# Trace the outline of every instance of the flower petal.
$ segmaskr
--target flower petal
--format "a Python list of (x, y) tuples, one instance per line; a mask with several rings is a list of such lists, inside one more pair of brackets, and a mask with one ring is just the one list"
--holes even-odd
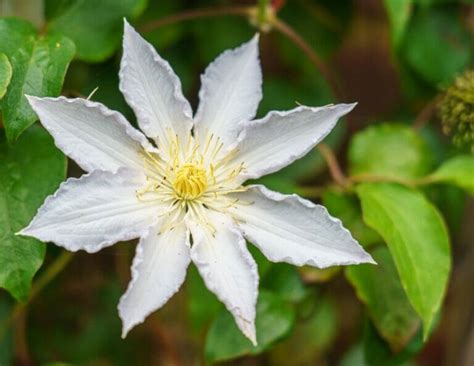
[(315, 108), (301, 106), (286, 112), (271, 112), (261, 120), (256, 120), (243, 125), (244, 129), (239, 137), (236, 148), (238, 152), (230, 164), (239, 164), (243, 161), (245, 169), (241, 178), (244, 180), (258, 178), (262, 176), (279, 170), (305, 155), (331, 131), (339, 118), (348, 113), (354, 108), (356, 104), (339, 104), (337, 105)]
[(230, 210), (239, 223), (240, 228), (246, 238), (258, 247), (268, 259), (274, 262), (287, 262), (298, 266), (305, 265), (310, 265), (320, 268), (337, 265), (345, 265), (363, 263), (375, 263), (372, 258), (357, 242), (339, 220), (330, 216), (324, 206), (314, 204), (295, 195), (284, 195), (269, 190), (262, 186), (250, 186), (246, 192), (234, 194), (242, 204), (237, 203)]
[(123, 324), (122, 338), (136, 325), (143, 322), (147, 316), (165, 304), (179, 289), (184, 281), (187, 268), (190, 262), (190, 252), (189, 233), (183, 223), (173, 229), (160, 234), (160, 225), (153, 226), (147, 235), (141, 239), (137, 247), (132, 269), (132, 279), (125, 294), (121, 298), (118, 308)]
[(208, 289), (216, 294), (219, 299), (233, 315), (240, 330), (256, 345), (255, 327), (256, 303), (258, 292), (258, 274), (256, 264), (246, 247), (244, 238), (237, 230), (230, 217), (220, 213), (208, 211), (207, 218), (215, 229), (215, 233), (211, 233), (208, 228), (190, 221), (189, 224), (193, 239), (193, 245), (191, 251), (191, 257), (198, 269)]
[(143, 159), (140, 154), (144, 146), (150, 146), (144, 135), (132, 127), (126, 119), (119, 113), (110, 110), (102, 104), (83, 99), (68, 99), (63, 97), (55, 98), (41, 98), (28, 96), (29, 103), (40, 118), (42, 124), (54, 138), (57, 146), (68, 156), (75, 161), (85, 171), (101, 170), (113, 172), (122, 167), (128, 167), (138, 169), (143, 169)]
[(161, 58), (152, 45), (145, 41), (125, 20), (124, 25), (123, 52), (120, 71), (120, 88), (127, 102), (135, 112), (140, 128), (150, 137), (156, 139), (157, 144), (167, 144), (169, 138), (177, 135), (181, 138), (185, 138), (192, 127), (192, 111), (190, 105), (183, 95), (180, 81), (173, 71), (168, 62)]
[(19, 234), (34, 237), (45, 242), (50, 241), (71, 251), (84, 250), (91, 253), (96, 252), (121, 240), (129, 240), (144, 235), (155, 222), (159, 212), (159, 207), (153, 202), (142, 202), (137, 199), (136, 190), (142, 188), (146, 183), (145, 177), (137, 174), (135, 170), (121, 168), (115, 173), (105, 172), (97, 170), (78, 179), (72, 177), (63, 183), (55, 194), (47, 198), (28, 227), (22, 230)]
[(195, 119), (195, 131), (203, 145), (208, 135), (212, 134), (219, 137), (224, 144), (231, 144), (237, 136), (239, 129), (238, 123), (242, 121), (251, 121), (255, 115), (262, 96), (261, 88), (262, 82), (262, 75), (258, 55), (258, 34), (252, 40), (233, 50), (227, 50), (211, 63), (201, 77), (202, 85), (199, 94), (200, 102)]

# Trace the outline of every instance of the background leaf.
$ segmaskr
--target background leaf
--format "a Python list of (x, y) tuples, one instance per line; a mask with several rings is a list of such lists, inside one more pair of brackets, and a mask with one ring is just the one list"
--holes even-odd
[(448, 235), (442, 218), (434, 206), (419, 192), (394, 184), (363, 184), (358, 186), (356, 190), (361, 201), (364, 221), (378, 232), (385, 240), (391, 252), (403, 286), (411, 303), (424, 322), (424, 338), (429, 334), (435, 315), (439, 310), (445, 293), (451, 264), (449, 241)]
[(6, 92), (8, 86), (10, 82), (12, 74), (12, 68), (7, 56), (3, 53), (0, 53), (0, 100), (2, 99)]
[(379, 333), (391, 346), (392, 350), (399, 351), (409, 342), (416, 332), (419, 327), (419, 319), (416, 313), (406, 297), (398, 276), (395, 265), (387, 248), (382, 246), (377, 248), (371, 253), (378, 266), (368, 265), (351, 266), (346, 268), (346, 276), (356, 290), (358, 298), (367, 305), (367, 309), (372, 320)]
[(55, 96), (60, 93), (67, 67), (74, 54), (74, 45), (69, 39), (57, 34), (50, 34), (43, 36), (37, 36), (36, 29), (29, 23), (15, 18), (0, 18), (0, 52), (7, 54), (13, 69), (13, 75), (6, 94), (1, 102), (2, 115), (7, 137), (10, 142), (15, 141), (25, 129), (38, 119), (25, 98), (25, 94), (40, 96)]
[(258, 345), (254, 347), (247, 338), (244, 337), (235, 324), (234, 320), (228, 311), (224, 308), (212, 324), (207, 336), (205, 349), (206, 359), (210, 362), (221, 361), (249, 354), (256, 354), (260, 353), (266, 349), (276, 341), (284, 336), (290, 331), (295, 319), (294, 311), (291, 306), (284, 301), (278, 296), (267, 291), (261, 291), (258, 299), (256, 324)]
[(389, 20), (391, 28), (391, 34), (392, 42), (395, 48), (398, 48), (402, 40), (404, 35), (413, 10), (413, 0), (384, 0), (384, 4)]
[(356, 134), (352, 140), (349, 149), (348, 156), (350, 173), (354, 175), (367, 174), (379, 175), (402, 178), (415, 178), (423, 176), (430, 170), (432, 163), (430, 152), (426, 144), (410, 127), (398, 124), (390, 124), (386, 123), (370, 127)]
[[(456, 8), (438, 6), (422, 9), (415, 13), (411, 21), (404, 40), (402, 52), (407, 63), (427, 82), (436, 87), (451, 82), (457, 74), (463, 71), (472, 61), (472, 37), (469, 32), (457, 18), (461, 15)], [(436, 60), (436, 62), (429, 61)]]
[(132, 20), (138, 16), (145, 8), (147, 4), (147, 0), (103, 0), (99, 1), (91, 0), (73, 0), (66, 3), (59, 1), (54, 2), (59, 9), (55, 9), (50, 0), (49, 11), (50, 14), (54, 14), (49, 24), (49, 29), (62, 33), (74, 41), (77, 48), (77, 58), (85, 61), (94, 62), (102, 61), (111, 56), (120, 44), (123, 32), (123, 17)]
[(47, 195), (51, 194), (65, 177), (66, 169), (66, 159), (54, 145), (52, 138), (42, 129), (35, 127), (28, 130), (14, 147), (9, 147), (3, 137), (0, 140), (0, 282), (0, 286), (6, 289), (18, 300), (23, 301), (27, 299), (32, 278), (43, 262), (46, 245), (34, 239), (14, 235), (21, 229), (27, 225)]
[(474, 157), (470, 155), (462, 155), (450, 159), (444, 162), (435, 172), (430, 175), (429, 179), (439, 182), (443, 182), (453, 184), (468, 191), (472, 195), (474, 195)]

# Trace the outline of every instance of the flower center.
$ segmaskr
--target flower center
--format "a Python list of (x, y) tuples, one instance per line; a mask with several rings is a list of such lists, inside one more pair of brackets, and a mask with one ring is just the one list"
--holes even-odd
[(206, 172), (200, 165), (196, 165), (192, 163), (186, 163), (177, 169), (175, 177), (173, 184), (173, 188), (177, 196), (182, 199), (187, 200), (192, 200), (197, 198), (203, 194), (206, 189), (208, 185), (207, 177)]

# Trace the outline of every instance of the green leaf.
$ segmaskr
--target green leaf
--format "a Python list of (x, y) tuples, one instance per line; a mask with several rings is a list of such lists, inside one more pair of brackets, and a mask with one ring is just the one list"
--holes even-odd
[(263, 278), (261, 283), (263, 287), (279, 295), (283, 299), (290, 302), (299, 302), (306, 296), (306, 290), (300, 276), (296, 268), (291, 265), (283, 263), (277, 263), (272, 265)]
[(187, 303), (187, 311), (190, 322), (190, 327), (193, 331), (197, 332), (208, 326), (222, 308), (222, 304), (218, 300), (215, 295), (208, 290), (203, 281), (195, 266), (191, 266), (188, 271), (186, 283)]
[(474, 157), (469, 155), (462, 155), (450, 159), (442, 164), (437, 170), (428, 177), (428, 179), (437, 182), (444, 182), (456, 185), (459, 187), (464, 189), (474, 196)]
[(353, 138), (349, 147), (349, 151), (348, 155), (350, 172), (354, 175), (360, 175), (367, 174), (406, 179), (415, 178), (423, 176), (430, 170), (432, 163), (430, 152), (428, 147), (425, 143), (410, 127), (398, 124), (390, 124), (386, 123), (372, 126), (356, 134)]
[(358, 298), (366, 304), (370, 316), (375, 326), (380, 334), (391, 346), (391, 350), (400, 351), (406, 345), (415, 334), (419, 326), (419, 319), (417, 315), (406, 297), (398, 276), (395, 265), (387, 248), (385, 247), (379, 247), (371, 253), (378, 266), (368, 265), (351, 266), (346, 268), (346, 276), (356, 290)]
[(436, 313), (440, 308), (445, 293), (451, 265), (449, 239), (443, 219), (434, 206), (420, 193), (402, 186), (393, 184), (363, 184), (355, 188), (361, 201), (364, 221), (384, 238), (394, 259), (403, 286), (411, 303), (423, 321), (425, 340), (429, 333)]
[(413, 16), (404, 38), (402, 52), (409, 65), (427, 82), (436, 87), (442, 84), (449, 84), (457, 74), (461, 72), (468, 66), (471, 59), (471, 44), (472, 40), (469, 32), (459, 20), (460, 14), (457, 7), (445, 8), (432, 7), (428, 9), (422, 9)]
[(53, 192), (65, 177), (66, 169), (66, 159), (54, 145), (52, 138), (42, 129), (35, 127), (28, 130), (13, 147), (9, 147), (4, 138), (0, 137), (0, 286), (6, 289), (18, 300), (23, 301), (27, 299), (32, 278), (43, 262), (45, 250), (45, 245), (35, 239), (14, 235), (21, 229), (27, 225), (47, 196)]
[(371, 322), (366, 321), (363, 337), (363, 343), (364, 359), (367, 366), (416, 366), (416, 362), (412, 362), (413, 357), (423, 348), (423, 342), (422, 335), (420, 330), (405, 347), (404, 349), (394, 353), (386, 342), (379, 335)]
[(21, 20), (10, 18), (2, 18), (0, 22), (0, 51), (8, 56), (13, 69), (13, 74), (6, 94), (1, 102), (2, 115), (8, 141), (13, 143), (25, 129), (35, 122), (37, 118), (26, 99), (25, 94), (41, 96), (55, 96), (60, 93), (67, 67), (74, 54), (74, 45), (69, 39), (59, 35), (51, 34), (43, 36), (38, 36), (34, 27), (29, 23)]
[(8, 86), (10, 82), (12, 75), (12, 67), (9, 61), (7, 56), (3, 53), (0, 53), (0, 100), (2, 99), (6, 92)]
[[(59, 2), (61, 6), (60, 11), (56, 11), (55, 17), (51, 21), (48, 29), (60, 32), (67, 36), (75, 42), (77, 49), (77, 58), (90, 62), (99, 62), (105, 60), (113, 54), (120, 44), (123, 32), (123, 18), (134, 19), (143, 12), (147, 4), (147, 0), (103, 0), (99, 1), (91, 0), (75, 0), (67, 3)], [(49, 11), (55, 13), (51, 8)]]
[(413, 7), (413, 0), (384, 0), (384, 5), (387, 12), (391, 28), (391, 36), (393, 45), (398, 48), (402, 40), (412, 13)]
[(254, 347), (250, 342), (238, 329), (233, 318), (228, 311), (224, 309), (215, 320), (212, 324), (206, 339), (205, 351), (206, 359), (210, 362), (222, 361), (238, 357), (249, 354), (257, 354), (262, 352), (268, 348), (275, 342), (285, 336), (290, 331), (295, 319), (295, 313), (291, 306), (276, 295), (266, 291), (261, 291), (258, 298), (256, 325), (258, 346)]
[(298, 305), (298, 319), (290, 336), (280, 343), (272, 347), (270, 354), (269, 365), (320, 365), (317, 361), (332, 345), (338, 335), (339, 326), (338, 319), (337, 308), (328, 297), (322, 297), (315, 294), (310, 294), (311, 298), (307, 298), (308, 304), (304, 304), (309, 309), (302, 309)]
[(341, 220), (344, 225), (351, 233), (358, 242), (365, 247), (368, 247), (373, 244), (383, 241), (379, 234), (364, 223), (362, 219), (362, 212), (357, 197), (354, 195), (349, 195), (334, 189), (329, 189), (324, 191), (322, 198), (323, 202), (330, 214)]

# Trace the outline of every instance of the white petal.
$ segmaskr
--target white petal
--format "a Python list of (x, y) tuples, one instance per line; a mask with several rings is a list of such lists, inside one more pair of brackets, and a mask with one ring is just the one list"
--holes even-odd
[(258, 55), (258, 34), (252, 40), (233, 50), (227, 50), (211, 63), (201, 77), (202, 85), (199, 94), (200, 102), (195, 119), (195, 130), (202, 144), (208, 134), (212, 133), (220, 138), (225, 145), (234, 142), (239, 130), (239, 122), (253, 120), (262, 96), (261, 88), (262, 76)]
[(285, 195), (270, 191), (262, 186), (251, 186), (246, 192), (234, 194), (243, 204), (237, 204), (230, 210), (239, 223), (240, 228), (247, 239), (258, 247), (268, 259), (274, 262), (287, 262), (298, 266), (305, 265), (311, 265), (320, 268), (337, 265), (345, 265), (363, 263), (374, 263), (373, 259), (357, 242), (339, 220), (330, 216), (324, 206), (314, 204), (295, 195)]
[(152, 45), (145, 41), (125, 20), (124, 25), (123, 52), (120, 71), (120, 88), (127, 102), (135, 112), (140, 128), (150, 137), (156, 139), (157, 143), (166, 144), (169, 137), (177, 135), (181, 138), (185, 138), (192, 127), (192, 111), (190, 105), (183, 95), (180, 81), (173, 71), (168, 62), (161, 58)]
[(146, 183), (145, 177), (137, 174), (134, 170), (121, 168), (115, 173), (105, 172), (97, 170), (78, 179), (72, 177), (63, 183), (55, 194), (47, 198), (28, 227), (22, 230), (19, 234), (34, 237), (45, 242), (50, 241), (71, 251), (84, 250), (91, 253), (122, 240), (129, 240), (144, 235), (150, 226), (154, 224), (159, 213), (159, 209), (154, 202), (140, 202), (136, 196), (136, 190), (142, 188)]
[(55, 98), (41, 98), (28, 96), (29, 103), (40, 118), (41, 122), (53, 137), (57, 146), (68, 156), (75, 161), (85, 171), (101, 170), (114, 172), (121, 167), (129, 167), (142, 170), (143, 164), (143, 159), (140, 154), (144, 146), (150, 146), (144, 135), (132, 127), (126, 119), (119, 113), (108, 109), (104, 105), (83, 99), (68, 99), (63, 97)]
[(190, 222), (189, 225), (191, 230), (193, 241), (191, 256), (209, 290), (215, 293), (233, 315), (240, 330), (256, 345), (255, 327), (256, 303), (258, 292), (258, 274), (256, 264), (246, 247), (244, 238), (237, 230), (231, 219), (226, 215), (215, 212), (208, 211), (207, 217), (216, 230), (214, 236), (206, 227)]
[(184, 224), (182, 224), (160, 235), (158, 225), (151, 228), (147, 236), (143, 237), (138, 244), (132, 267), (132, 279), (125, 294), (121, 298), (118, 308), (123, 324), (122, 338), (136, 325), (143, 322), (147, 316), (164, 305), (179, 289), (184, 281), (187, 268), (190, 262), (190, 250), (189, 235)]
[(354, 108), (355, 104), (340, 104), (318, 108), (299, 107), (287, 112), (271, 112), (262, 119), (245, 124), (237, 144), (238, 153), (230, 164), (237, 164), (244, 163), (245, 169), (242, 176), (243, 180), (260, 177), (279, 170), (305, 155), (331, 131), (339, 118), (348, 113)]

